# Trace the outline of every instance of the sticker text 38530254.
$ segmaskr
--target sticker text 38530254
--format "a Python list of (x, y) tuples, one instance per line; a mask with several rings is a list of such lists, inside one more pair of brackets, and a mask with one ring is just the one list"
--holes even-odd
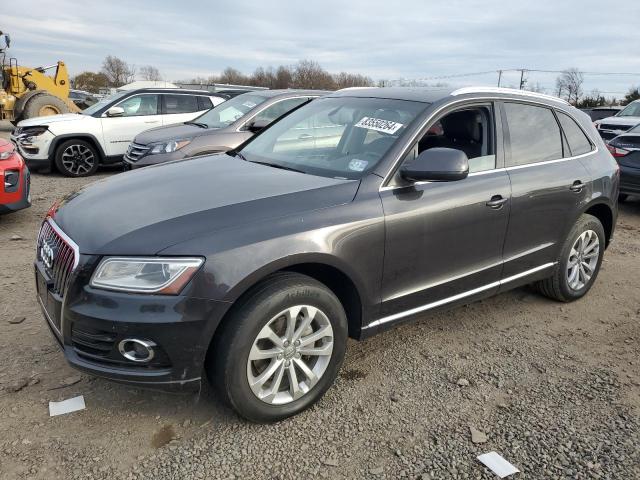
[(381, 119), (370, 117), (364, 117), (354, 125), (355, 127), (364, 128), (381, 132), (389, 134), (393, 134), (397, 132), (401, 127), (402, 129), (403, 124), (396, 122), (388, 120)]

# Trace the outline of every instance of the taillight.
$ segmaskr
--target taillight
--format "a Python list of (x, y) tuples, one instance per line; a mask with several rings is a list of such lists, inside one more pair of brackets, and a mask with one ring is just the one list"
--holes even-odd
[(620, 148), (613, 146), (609, 144), (608, 143), (607, 148), (613, 156), (617, 158), (626, 156), (631, 151)]

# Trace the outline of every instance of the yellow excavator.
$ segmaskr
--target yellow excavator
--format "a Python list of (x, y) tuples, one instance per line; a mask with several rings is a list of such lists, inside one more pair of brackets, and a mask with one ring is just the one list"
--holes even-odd
[[(32, 68), (19, 66), (16, 58), (9, 58), (8, 63), (6, 52), (10, 45), (10, 36), (0, 31), (0, 53), (1, 59), (0, 82), (0, 120), (9, 120), (15, 124), (21, 120), (38, 116), (44, 116), (64, 113), (79, 112), (80, 110), (69, 98), (70, 83), (66, 66), (62, 60), (51, 66)], [(46, 71), (55, 68), (55, 72), (52, 76), (45, 74)]]

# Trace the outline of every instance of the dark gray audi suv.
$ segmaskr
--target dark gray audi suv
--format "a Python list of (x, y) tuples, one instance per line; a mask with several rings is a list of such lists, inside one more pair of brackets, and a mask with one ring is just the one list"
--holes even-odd
[(557, 98), (505, 89), (471, 88), (443, 91), (409, 88), (374, 88), (339, 91), (302, 106), (230, 153), (198, 158), (137, 170), (90, 185), (51, 207), (40, 231), (35, 265), (38, 299), (50, 328), (71, 365), (86, 372), (128, 384), (177, 390), (197, 390), (205, 373), (223, 397), (246, 419), (272, 422), (297, 413), (315, 403), (333, 383), (342, 362), (348, 337), (362, 339), (429, 312), (467, 303), (527, 284), (536, 284), (542, 294), (563, 303), (579, 299), (592, 287), (615, 229), (619, 183), (619, 168), (587, 116)]

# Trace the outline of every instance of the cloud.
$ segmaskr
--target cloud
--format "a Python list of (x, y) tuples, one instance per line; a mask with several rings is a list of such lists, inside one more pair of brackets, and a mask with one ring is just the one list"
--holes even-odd
[[(98, 68), (106, 55), (117, 55), (136, 65), (155, 64), (168, 79), (179, 79), (219, 72), (228, 65), (248, 73), (260, 65), (293, 64), (304, 58), (318, 60), (329, 72), (351, 71), (379, 78), (419, 78), (507, 68), (532, 68), (556, 70), (574, 66), (587, 71), (640, 71), (640, 56), (633, 54), (634, 46), (640, 44), (640, 30), (636, 27), (640, 12), (640, 2), (629, 2), (615, 20), (603, 22), (603, 3), (590, 0), (518, 2), (501, 0), (428, 2), (417, 0), (398, 2), (370, 0), (303, 2), (293, 0), (213, 2), (185, 0), (178, 3), (165, 0), (87, 2), (80, 7), (72, 0), (46, 1), (30, 0), (28, 16), (24, 14), (23, 6), (15, 2), (4, 6), (3, 28), (12, 28), (13, 45), (12, 54), (26, 65), (50, 64), (59, 57), (66, 60), (72, 72)], [(625, 91), (638, 77), (587, 77), (585, 87)], [(494, 82), (497, 77), (489, 75), (448, 81), (453, 84), (483, 83)], [(531, 74), (528, 80), (552, 87), (556, 75)]]

